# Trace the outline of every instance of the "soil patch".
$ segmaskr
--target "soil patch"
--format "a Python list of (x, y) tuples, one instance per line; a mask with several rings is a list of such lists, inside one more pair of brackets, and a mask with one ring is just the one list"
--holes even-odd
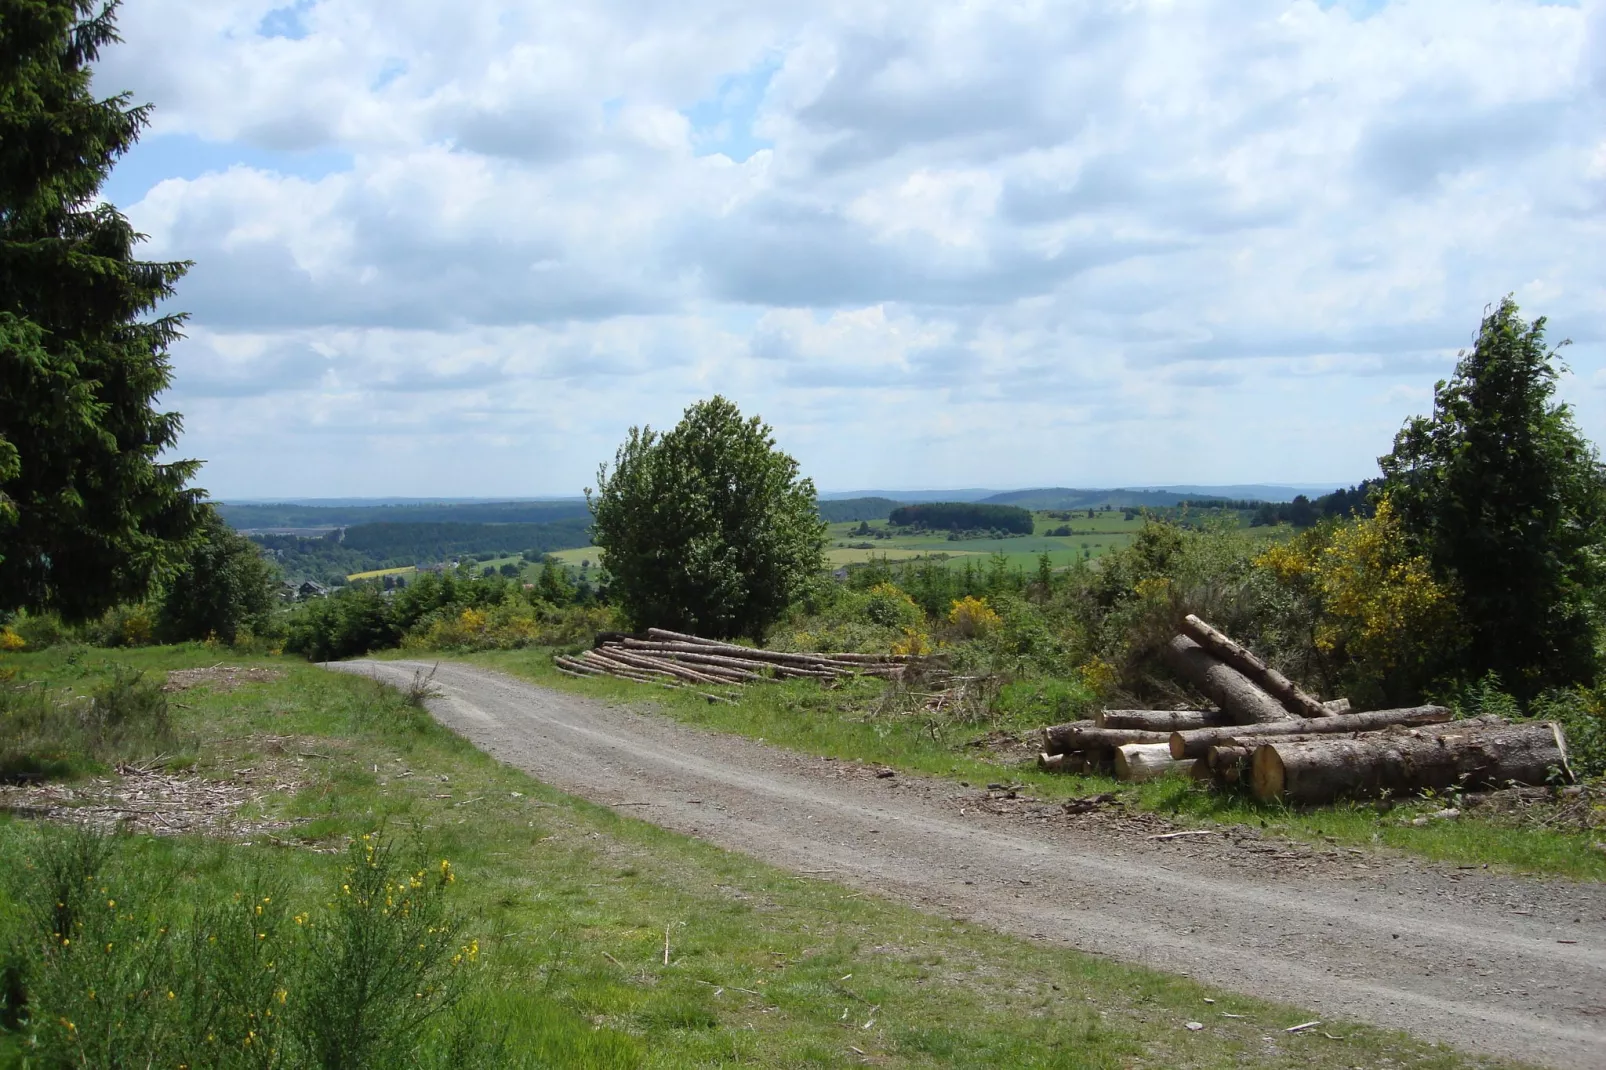
[(170, 670), (162, 689), (167, 692), (176, 692), (203, 685), (216, 692), (224, 693), (232, 691), (246, 683), (265, 683), (281, 679), (286, 675), (285, 670), (265, 667), (243, 667), (217, 665), (209, 667)]

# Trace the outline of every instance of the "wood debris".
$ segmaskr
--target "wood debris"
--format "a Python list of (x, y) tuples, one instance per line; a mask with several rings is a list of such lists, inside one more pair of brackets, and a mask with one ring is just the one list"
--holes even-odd
[(875, 655), (852, 653), (806, 653), (763, 650), (651, 627), (639, 635), (602, 634), (594, 647), (576, 656), (555, 656), (554, 663), (560, 672), (573, 677), (606, 676), (697, 692), (714, 701), (730, 701), (731, 692), (720, 690), (765, 680), (809, 678), (827, 681), (861, 674), (901, 680), (910, 664), (920, 659), (906, 655)]
[(1105, 710), (1096, 719), (1044, 727), (1039, 765), (1048, 771), (1112, 773), (1121, 780), (1140, 781), (1178, 771), (1220, 785), (1247, 782), (1258, 799), (1321, 805), (1344, 797), (1395, 796), (1420, 792), (1573, 782), (1562, 730), (1551, 721), (1512, 725), (1495, 716), (1453, 721), (1451, 710), (1437, 706), (1352, 712), (1346, 699), (1323, 701), (1309, 694), (1224, 633), (1190, 614), (1160, 655), (1173, 674), (1216, 703), (1217, 710)]

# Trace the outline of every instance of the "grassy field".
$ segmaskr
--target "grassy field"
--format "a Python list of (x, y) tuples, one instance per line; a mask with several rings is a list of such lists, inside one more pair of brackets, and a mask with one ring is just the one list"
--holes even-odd
[[(374, 682), (286, 661), (227, 657), (228, 663), (282, 671), (282, 676), (230, 686), (206, 676), (173, 696), (178, 731), (190, 738), (194, 774), (222, 787), (249, 777), (265, 792), (243, 812), (251, 821), (287, 823), (244, 844), (189, 837), (128, 837), (105, 891), (181, 934), (194, 912), (269, 880), (298, 917), (324, 910), (325, 889), (346, 879), (344, 845), (375, 829), (449, 861), (458, 877), (449, 899), (480, 949), (467, 1008), (473, 1019), (506, 1031), (507, 1065), (586, 1067), (821, 1066), (1102, 1067), (1460, 1067), (1488, 1064), (1386, 1032), (1345, 1023), (1331, 1040), (1315, 1032), (1288, 1036), (1282, 1029), (1315, 1016), (1304, 1010), (1247, 999), (1159, 973), (999, 935), (854, 894), (830, 882), (793, 876), (557, 793), (486, 757)], [(219, 652), (199, 647), (9, 656), (3, 666), (19, 679), (86, 691), (123, 663), (153, 674), (217, 666)], [(39, 822), (0, 817), (0, 855), (17, 860), (60, 832)], [(17, 1036), (0, 1030), (0, 1065), (20, 1064)], [(11, 903), (0, 900), (0, 938), (19, 924)]]
[[(826, 558), (832, 567), (883, 561), (888, 564), (929, 558), (961, 569), (968, 560), (974, 566), (996, 554), (1002, 554), (1009, 569), (1033, 571), (1045, 552), (1054, 568), (1065, 568), (1079, 560), (1091, 560), (1127, 545), (1145, 521), (1140, 514), (1129, 518), (1121, 511), (1098, 512), (1090, 519), (1084, 510), (1067, 519), (1047, 512), (1034, 513), (1034, 534), (1014, 538), (949, 540), (945, 533), (917, 533), (895, 532), (884, 538), (861, 534), (860, 522), (847, 522), (828, 525)], [(557, 551), (550, 555), (574, 569), (587, 559), (596, 566), (600, 552), (595, 546)], [(1253, 531), (1268, 539), (1287, 538), (1287, 528), (1260, 528)], [(871, 532), (889, 533), (889, 525), (883, 520), (868, 523)], [(1069, 526), (1071, 535), (1052, 536), (1047, 533)]]
[(984, 783), (1008, 778), (1039, 798), (1054, 800), (1114, 791), (1143, 807), (1185, 823), (1251, 824), (1305, 842), (1395, 848), (1432, 859), (1464, 864), (1492, 864), (1518, 871), (1560, 875), (1583, 880), (1606, 881), (1606, 851), (1596, 847), (1606, 833), (1509, 825), (1470, 816), (1415, 825), (1414, 820), (1444, 808), (1454, 800), (1416, 800), (1380, 807), (1367, 802), (1304, 811), (1257, 801), (1245, 793), (1222, 793), (1179, 776), (1132, 786), (1103, 776), (1046, 774), (1028, 760), (993, 757), (988, 748), (972, 745), (994, 729), (1028, 733), (1048, 721), (1048, 714), (1032, 715), (1028, 700), (1015, 723), (935, 725), (924, 712), (874, 714), (883, 684), (860, 680), (848, 688), (826, 691), (811, 682), (797, 681), (749, 686), (735, 705), (715, 704), (620, 680), (573, 680), (556, 673), (546, 652), (528, 650), (472, 655), (465, 659), (558, 687), (617, 700), (650, 701), (655, 709), (676, 719), (768, 741), (806, 753), (887, 765), (906, 771)]
[(354, 581), (374, 579), (386, 576), (402, 576), (415, 574), (417, 570), (416, 566), (401, 566), (367, 571), (351, 574), (345, 578), (349, 581)]

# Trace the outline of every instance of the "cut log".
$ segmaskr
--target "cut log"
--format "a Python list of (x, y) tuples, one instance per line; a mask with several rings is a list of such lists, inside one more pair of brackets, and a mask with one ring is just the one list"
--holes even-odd
[(1510, 784), (1543, 785), (1555, 778), (1573, 780), (1560, 727), (1550, 721), (1504, 726), (1480, 726), (1459, 731), (1409, 730), (1378, 733), (1351, 738), (1289, 743), (1274, 741), (1261, 744), (1253, 752), (1251, 781), (1256, 798), (1308, 805), (1327, 803), (1343, 797), (1414, 794), (1429, 789), (1440, 791), (1454, 787), (1489, 788)]
[(1292, 719), (1296, 716), (1241, 672), (1218, 659), (1186, 635), (1177, 635), (1161, 649), (1162, 657), (1175, 674), (1208, 696), (1236, 723), (1268, 723)]
[(1252, 757), (1252, 748), (1244, 745), (1230, 744), (1211, 747), (1206, 757), (1199, 760), (1204, 761), (1213, 778), (1220, 782), (1229, 784), (1239, 782), (1248, 768)]
[(1188, 614), (1181, 624), (1182, 632), (1224, 663), (1240, 672), (1294, 715), (1309, 718), (1329, 717), (1333, 714), (1320, 701), (1305, 692), (1279, 672), (1267, 665), (1246, 648), (1193, 614)]
[(1218, 711), (1176, 710), (1102, 710), (1095, 717), (1095, 726), (1102, 728), (1168, 732), (1228, 725), (1234, 723), (1226, 714)]
[[(754, 681), (762, 679), (754, 670), (759, 667), (753, 661), (699, 653), (679, 652), (672, 655), (665, 655), (661, 660), (670, 660), (695, 667), (701, 665), (720, 668), (733, 673), (746, 680)], [(648, 651), (633, 647), (626, 649), (626, 653), (651, 654)], [(603, 647), (604, 651), (617, 649), (613, 647)]]
[(627, 668), (633, 668), (667, 675), (694, 683), (713, 684), (731, 682), (711, 673), (707, 674), (668, 662), (627, 653), (616, 648), (608, 648), (605, 653), (594, 649), (588, 652), (590, 658), (615, 662)]
[(1054, 754), (1040, 753), (1039, 758), (1039, 768), (1046, 772), (1062, 772), (1067, 771), (1064, 767), (1067, 762), (1067, 756), (1063, 754)]
[(1073, 751), (1095, 749), (1111, 750), (1122, 745), (1136, 743), (1168, 743), (1169, 735), (1163, 732), (1151, 732), (1129, 729), (1102, 729), (1095, 727), (1091, 721), (1080, 721), (1043, 728), (1043, 750), (1049, 753), (1067, 753)]
[(1346, 714), (1351, 712), (1351, 704), (1349, 699), (1344, 697), (1324, 701), (1322, 705), (1333, 714)]
[(1243, 740), (1250, 737), (1275, 737), (1308, 734), (1336, 734), (1372, 731), (1395, 725), (1417, 726), (1450, 721), (1451, 710), (1437, 706), (1418, 707), (1332, 716), (1320, 719), (1292, 719), (1271, 724), (1243, 725), (1175, 732), (1169, 737), (1172, 757), (1176, 759), (1205, 757), (1211, 746)]
[(1162, 743), (1128, 744), (1116, 748), (1114, 758), (1114, 769), (1117, 779), (1124, 781), (1141, 782), (1157, 778), (1172, 772), (1192, 772), (1195, 763), (1191, 761), (1176, 761), (1171, 758), (1168, 745)]

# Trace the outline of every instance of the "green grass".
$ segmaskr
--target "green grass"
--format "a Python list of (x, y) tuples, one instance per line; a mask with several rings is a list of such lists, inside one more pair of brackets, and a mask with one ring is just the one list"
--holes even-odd
[[(558, 793), (490, 759), (372, 682), (275, 659), (242, 658), (198, 648), (82, 653), (73, 664), (54, 652), (6, 658), (23, 678), (88, 687), (119, 662), (153, 671), (218, 663), (271, 664), (288, 670), (284, 678), (223, 693), (201, 686), (180, 693), (182, 728), (198, 737), (198, 771), (221, 779), (272, 763), (299, 786), (263, 799), (262, 814), (306, 822), (278, 839), (325, 849), (374, 828), (425, 840), (461, 874), (452, 896), (482, 948), (477, 1016), (508, 1031), (509, 1047), (535, 1064), (574, 1067), (812, 1066), (1297, 1067), (1318, 1070), (1364, 1065), (1451, 1068), (1488, 1064), (1386, 1031), (1347, 1024), (1332, 1031), (1342, 1040), (1280, 1031), (1313, 1015), (1165, 975), (932, 917), (821, 881), (798, 877)], [(125, 849), (135, 870), (166, 875), (161, 910), (180, 913), (240, 890), (253, 873), (278, 881), (300, 910), (340, 876), (343, 857), (260, 841), (252, 846), (134, 836)], [(0, 857), (14, 858), (34, 825), (0, 818)]]
[[(1495, 865), (1518, 871), (1606, 882), (1606, 853), (1593, 845), (1606, 837), (1597, 832), (1508, 827), (1474, 815), (1416, 826), (1411, 820), (1446, 807), (1445, 800), (1409, 800), (1385, 809), (1363, 803), (1300, 810), (1258, 802), (1246, 794), (1221, 792), (1180, 777), (1131, 786), (1102, 776), (1046, 774), (1034, 765), (990, 758), (986, 749), (968, 745), (986, 734), (987, 726), (936, 724), (921, 715), (874, 715), (884, 685), (866, 679), (829, 692), (806, 680), (758, 685), (745, 689), (736, 705), (714, 704), (626, 681), (569, 679), (555, 672), (546, 651), (527, 650), (471, 655), (464, 659), (554, 686), (619, 701), (642, 701), (678, 720), (751, 737), (810, 754), (882, 764), (906, 771), (985, 783), (1007, 777), (1041, 799), (1056, 800), (1116, 790), (1141, 807), (1189, 823), (1248, 824), (1306, 842), (1334, 841), (1348, 845), (1395, 848), (1431, 859), (1460, 864)], [(1049, 714), (1033, 717), (1028, 703), (1005, 730), (1030, 730), (1052, 719)]]

